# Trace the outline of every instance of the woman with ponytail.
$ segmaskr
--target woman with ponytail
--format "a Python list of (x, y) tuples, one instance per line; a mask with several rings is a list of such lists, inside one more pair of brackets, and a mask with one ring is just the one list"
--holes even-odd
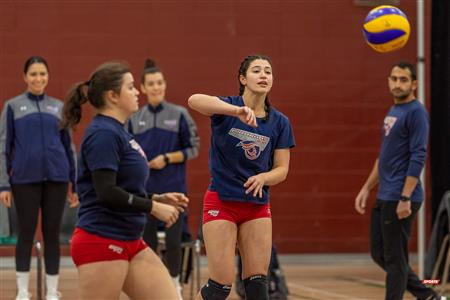
[(28, 291), (32, 247), (40, 209), (42, 218), (42, 232), (44, 243), (44, 256), (46, 275), (46, 300), (59, 300), (59, 294), (57, 290), (60, 258), (60, 249), (59, 236), (66, 197), (70, 202), (72, 208), (78, 204), (78, 198), (75, 192), (76, 163), (75, 153), (69, 130), (60, 128), (60, 122), (62, 114), (63, 102), (47, 95), (45, 91), (49, 78), (49, 68), (46, 60), (39, 56), (32, 56), (25, 62), (23, 79), (27, 85), (27, 91), (5, 102), (0, 119), (0, 200), (7, 208), (14, 204), (18, 222), (18, 238), (15, 255), (17, 286), (18, 292), (16, 300), (29, 300), (31, 296)]
[(98, 112), (84, 133), (80, 156), (80, 170), (78, 180), (80, 199), (79, 219), (71, 241), (71, 254), (79, 275), (79, 299), (119, 299), (121, 290), (132, 299), (176, 299), (177, 293), (167, 270), (159, 258), (146, 244), (141, 237), (147, 216), (151, 214), (170, 226), (176, 222), (179, 215), (187, 205), (188, 199), (181, 193), (148, 194), (145, 190), (145, 185), (148, 175), (147, 158), (140, 146), (124, 128), (129, 117), (138, 110), (138, 92), (134, 85), (133, 77), (128, 67), (122, 63), (110, 62), (102, 65), (96, 69), (89, 80), (75, 85), (68, 93), (64, 110), (63, 126), (70, 128), (76, 125), (81, 119), (82, 105), (88, 101)]
[[(146, 95), (148, 103), (132, 116), (129, 123), (130, 132), (134, 134), (136, 140), (142, 147), (148, 159), (149, 177), (146, 187), (147, 193), (161, 193), (172, 191), (186, 193), (186, 161), (198, 156), (199, 141), (196, 125), (186, 108), (169, 102), (165, 100), (166, 88), (166, 81), (162, 71), (151, 59), (146, 59), (143, 74), (141, 78), (141, 92)], [(181, 269), (181, 244), (183, 217), (180, 217), (176, 223), (169, 228), (165, 229), (166, 236), (164, 260), (181, 298), (181, 286), (179, 277)], [(143, 238), (155, 251), (158, 245), (157, 233), (158, 223), (155, 217), (149, 215)]]
[(189, 106), (202, 114), (210, 117), (212, 134), (210, 147), (209, 164), (212, 179), (204, 198), (203, 211), (203, 233), (207, 256), (210, 279), (202, 289), (196, 299), (221, 300), (228, 297), (235, 274), (235, 248), (237, 243), (242, 259), (242, 273), (246, 299), (251, 300), (268, 300), (267, 273), (271, 254), (272, 238), (272, 226), (269, 199), (269, 187), (278, 184), (286, 179), (289, 167), (290, 150), (295, 144), (291, 126), (287, 117), (269, 105), (268, 95), (273, 83), (272, 67), (269, 57), (258, 55), (245, 57), (238, 72), (239, 96), (217, 97), (201, 94), (194, 94), (188, 100)]

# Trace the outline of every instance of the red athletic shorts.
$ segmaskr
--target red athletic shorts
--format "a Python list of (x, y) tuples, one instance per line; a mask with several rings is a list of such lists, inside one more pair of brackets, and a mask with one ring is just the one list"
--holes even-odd
[(236, 201), (224, 201), (220, 200), (218, 193), (209, 190), (205, 193), (203, 207), (203, 224), (216, 220), (227, 220), (239, 225), (247, 221), (260, 218), (271, 218), (270, 204), (259, 204)]
[(77, 227), (73, 234), (71, 242), (71, 256), (76, 266), (79, 266), (83, 264), (102, 261), (121, 260), (126, 260), (130, 261), (134, 256), (142, 250), (148, 248), (147, 244), (141, 239), (130, 241), (121, 241), (102, 237), (88, 232), (82, 229)]

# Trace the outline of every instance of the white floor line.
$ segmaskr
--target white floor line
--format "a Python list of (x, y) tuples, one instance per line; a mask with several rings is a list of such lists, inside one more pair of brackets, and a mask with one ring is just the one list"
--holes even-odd
[(334, 299), (339, 300), (337, 299), (348, 300), (370, 300), (366, 298), (356, 298), (351, 296), (329, 292), (319, 289), (310, 287), (300, 284), (292, 283), (288, 283), (289, 288), (290, 287), (294, 287), (299, 289), (302, 291), (307, 291), (313, 293), (320, 295), (318, 296), (330, 297), (330, 299)]
[(386, 282), (379, 280), (369, 279), (357, 277), (347, 276), (343, 277), (341, 277), (341, 279), (366, 284), (372, 285), (378, 287), (383, 287), (384, 289), (385, 283)]

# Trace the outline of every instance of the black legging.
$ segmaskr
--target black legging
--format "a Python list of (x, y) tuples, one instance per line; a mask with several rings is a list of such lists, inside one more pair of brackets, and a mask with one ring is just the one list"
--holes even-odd
[(62, 218), (65, 205), (68, 184), (59, 182), (40, 182), (29, 184), (20, 184), (12, 185), (13, 200), (15, 205), (18, 225), (18, 238), (15, 255), (16, 271), (21, 272), (28, 272), (30, 269), (32, 247), (38, 219), (39, 209), (41, 207), (42, 223), (42, 233), (44, 241), (44, 256), (46, 273), (50, 275), (55, 275), (59, 273), (60, 255), (60, 248), (59, 237)]
[[(165, 239), (166, 246), (165, 253), (163, 260), (165, 264), (168, 269), (171, 276), (175, 277), (179, 275), (181, 271), (181, 258), (182, 254), (181, 249), (181, 242), (183, 222), (183, 217), (184, 216), (180, 215), (177, 221), (170, 227), (165, 229), (166, 236)], [(152, 216), (148, 217), (143, 236), (144, 241), (155, 251), (158, 245), (157, 232), (157, 226), (158, 220)]]

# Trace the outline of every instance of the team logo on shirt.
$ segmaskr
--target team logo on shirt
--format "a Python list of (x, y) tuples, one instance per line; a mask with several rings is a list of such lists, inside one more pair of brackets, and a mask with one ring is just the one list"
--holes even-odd
[(388, 136), (390, 132), (397, 120), (397, 118), (396, 117), (388, 116), (384, 118), (384, 125), (383, 127), (385, 132), (385, 136)]
[(133, 139), (129, 141), (130, 144), (133, 149), (137, 151), (147, 160), (146, 154), (145, 153), (139, 144)]
[(253, 160), (257, 159), (264, 150), (268, 144), (271, 138), (261, 135), (235, 128), (231, 128), (228, 134), (239, 139), (241, 141), (235, 147), (241, 147), (244, 151), (245, 155), (247, 159)]

